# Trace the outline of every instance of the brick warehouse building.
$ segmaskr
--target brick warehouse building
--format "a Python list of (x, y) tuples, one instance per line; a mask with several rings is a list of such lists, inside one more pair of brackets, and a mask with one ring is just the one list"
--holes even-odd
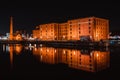
[(33, 37), (36, 38), (40, 39), (41, 40), (87, 40), (85, 39), (89, 40), (87, 39), (94, 41), (100, 41), (101, 39), (103, 40), (107, 40), (109, 35), (109, 20), (101, 18), (93, 17), (86, 17), (88, 18), (83, 18), (71, 20), (69, 20), (65, 23), (50, 23), (46, 24), (38, 25), (34, 31), (33, 29)]

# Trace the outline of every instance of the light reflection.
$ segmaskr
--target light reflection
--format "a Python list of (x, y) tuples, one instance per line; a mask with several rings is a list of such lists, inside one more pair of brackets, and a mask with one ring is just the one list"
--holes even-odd
[(34, 47), (36, 47), (36, 44), (34, 44)]
[(56, 50), (55, 48), (55, 52), (56, 54)]
[(5, 51), (6, 47), (7, 46), (3, 45), (3, 53)]
[(11, 69), (13, 66), (13, 47), (14, 49), (13, 45), (9, 45), (9, 49), (10, 57)]
[(110, 55), (109, 57), (110, 53), (109, 51), (97, 51), (81, 50), (62, 49), (47, 47), (41, 47), (37, 49), (37, 52), (34, 47), (33, 51), (34, 55), (38, 56), (36, 57), (40, 56), (39, 57), (40, 62), (52, 64), (60, 63), (67, 64), (69, 67), (82, 70), (86, 71), (95, 72), (105, 69), (109, 67)]
[[(68, 65), (68, 67), (72, 68), (86, 71), (95, 72), (108, 68), (110, 64), (110, 52), (108, 51), (103, 51), (89, 50), (85, 49), (84, 51), (84, 49), (80, 50), (70, 49), (57, 48), (49, 47), (31, 47), (31, 49), (33, 52), (33, 56), (42, 63), (55, 64), (61, 63), (67, 65)], [(23, 48), (23, 46), (19, 44), (15, 45), (8, 45), (3, 46), (4, 49), (5, 47), (6, 46), (6, 51), (8, 50), (10, 54), (10, 62), (12, 66), (13, 64), (13, 52), (18, 55), (20, 54)]]
[(20, 44), (16, 44), (15, 47), (16, 54), (20, 54), (22, 50), (22, 47), (24, 47)]
[[(37, 55), (37, 59), (38, 59), (44, 63), (46, 63), (55, 64), (56, 62), (55, 57), (56, 53), (54, 48), (41, 47), (37, 49), (37, 52), (34, 47), (33, 49), (33, 53), (36, 57)], [(56, 49), (56, 51), (57, 51), (57, 50)], [(39, 59), (38, 57), (39, 56)]]
[(11, 68), (13, 67), (13, 56), (15, 52), (18, 56), (21, 52), (23, 47), (21, 44), (10, 44), (6, 45), (3, 45), (3, 51), (6, 52), (4, 51), (9, 52), (9, 56), (10, 60)]

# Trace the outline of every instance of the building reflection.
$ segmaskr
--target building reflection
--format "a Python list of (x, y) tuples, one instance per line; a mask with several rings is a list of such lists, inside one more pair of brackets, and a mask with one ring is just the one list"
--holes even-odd
[(110, 52), (108, 51), (96, 51), (82, 50), (66, 49), (61, 49), (49, 47), (42, 47), (38, 48), (34, 48), (33, 51), (33, 55), (37, 57), (38, 60), (39, 58), (40, 62), (52, 64), (61, 63), (65, 64), (72, 68), (78, 69), (86, 71), (95, 72), (108, 68), (110, 63), (109, 64), (110, 60)]
[(37, 58), (38, 59), (42, 62), (45, 63), (54, 64), (58, 62), (58, 56), (57, 58), (58, 54), (56, 53), (58, 53), (56, 49), (51, 47), (52, 48), (43, 47), (41, 48), (35, 48), (33, 49), (33, 53)]
[(7, 45), (3, 45), (3, 51), (9, 52), (9, 55), (11, 67), (13, 66), (14, 53), (16, 53), (16, 55), (20, 54), (22, 50), (23, 46), (20, 44), (11, 44)]
[(15, 49), (14, 49), (16, 53), (16, 54), (20, 54), (22, 50), (23, 46), (20, 44), (16, 44), (15, 47)]
[(110, 56), (109, 58), (109, 52), (94, 51), (93, 51), (89, 54), (81, 54), (81, 52), (79, 51), (73, 51), (75, 50), (69, 52), (69, 63), (68, 61), (69, 67), (73, 67), (74, 68), (83, 70), (88, 71), (95, 72), (99, 71), (103, 69), (105, 69), (109, 67), (109, 60)]

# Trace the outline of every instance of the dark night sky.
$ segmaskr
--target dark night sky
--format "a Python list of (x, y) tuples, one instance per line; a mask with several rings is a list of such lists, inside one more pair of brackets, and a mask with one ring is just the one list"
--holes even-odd
[(110, 23), (110, 30), (111, 32), (115, 32), (120, 33), (120, 22), (119, 17), (120, 19), (120, 13), (119, 4), (113, 2), (109, 3), (105, 2), (104, 4), (103, 2), (101, 3), (98, 2), (94, 3), (90, 2), (92, 3), (87, 2), (83, 3), (77, 3), (70, 2), (72, 3), (66, 3), (62, 4), (62, 2), (49, 3), (49, 1), (46, 5), (46, 3), (41, 3), (33, 2), (35, 3), (29, 2), (31, 4), (26, 3), (25, 1), (24, 5), (22, 2), (17, 2), (17, 1), (15, 2), (8, 2), (3, 6), (0, 7), (0, 33), (4, 33), (9, 32), (9, 24), (10, 16), (13, 16), (14, 28), (14, 30), (21, 29), (26, 29), (27, 32), (32, 32), (32, 29), (35, 29), (35, 25), (36, 26), (40, 24), (48, 23), (53, 22), (65, 22), (70, 19), (72, 19), (88, 17), (92, 16), (99, 17), (107, 19), (109, 19)]

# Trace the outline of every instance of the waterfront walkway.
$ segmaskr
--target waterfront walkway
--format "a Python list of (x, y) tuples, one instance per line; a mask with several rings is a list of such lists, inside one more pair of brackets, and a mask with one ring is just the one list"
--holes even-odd
[(102, 47), (107, 46), (110, 44), (106, 45), (106, 43), (104, 42), (95, 42), (81, 41), (40, 41), (28, 40), (24, 40), (20, 41), (16, 40), (2, 40), (1, 39), (0, 44), (42, 44), (54, 46), (81, 46), (94, 47), (92, 46), (97, 47)]

